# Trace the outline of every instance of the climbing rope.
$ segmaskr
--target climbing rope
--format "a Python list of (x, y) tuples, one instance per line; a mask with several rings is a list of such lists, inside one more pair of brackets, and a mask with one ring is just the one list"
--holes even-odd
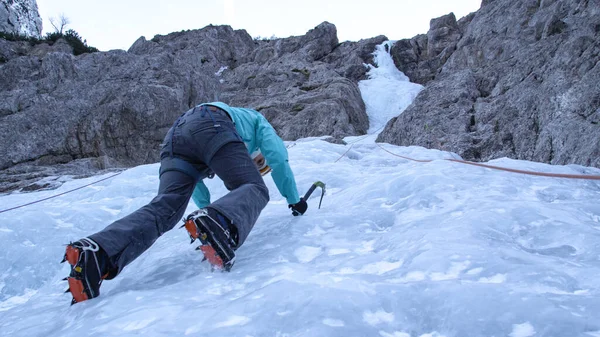
[(339, 158), (334, 161), (334, 163), (336, 163), (341, 159), (351, 150), (354, 145), (353, 143)]
[(70, 193), (75, 191), (92, 185), (109, 179), (114, 177), (122, 173), (122, 171), (115, 174), (105, 178), (101, 179), (80, 187), (67, 191), (48, 197), (21, 205), (3, 210), (0, 211), (0, 213), (9, 212), (7, 211), (13, 210), (34, 204), (51, 199)]
[[(585, 175), (569, 174), (549, 173), (533, 171), (522, 170), (502, 167), (491, 165), (456, 159), (443, 159), (449, 161), (470, 165), (510, 172), (522, 174), (539, 176), (577, 179), (600, 180), (600, 175)], [(430, 162), (433, 160), (419, 160), (408, 157), (402, 156), (391, 152), (382, 147), (379, 143), (376, 143), (381, 149), (390, 154), (401, 158), (413, 161), (420, 162)]]
[(369, 137), (370, 136), (377, 134), (380, 131), (386, 126), (384, 124), (383, 126), (371, 133), (361, 137), (360, 138), (353, 141), (347, 143), (347, 145), (350, 144), (350, 146), (347, 151), (344, 152), (339, 158), (335, 160), (335, 164), (336, 163), (342, 158), (351, 150), (354, 145), (355, 144)]
[[(444, 160), (469, 165), (504, 171), (521, 174), (538, 176), (562, 178), (575, 179), (600, 180), (600, 175), (585, 175), (571, 174), (549, 173), (515, 169), (480, 163), (456, 159), (442, 159)], [(81, 189), (112, 178), (122, 173), (123, 172), (118, 172), (118, 173), (71, 190), (67, 191), (45, 198), (17, 206), (8, 209), (0, 210), (0, 214), (6, 212), (24, 207), (58, 197)], [(432, 160), (420, 160), (396, 154), (386, 149), (378, 143), (374, 143), (384, 151), (394, 156), (421, 163), (432, 162)], [(350, 147), (334, 162), (337, 163), (342, 158), (351, 150), (355, 143), (357, 143), (372, 135), (373, 133), (362, 137), (350, 143)]]
[(421, 160), (415, 159), (408, 157), (402, 156), (391, 152), (382, 147), (379, 143), (377, 143), (375, 144), (381, 148), (381, 149), (390, 154), (401, 158), (417, 162), (431, 162), (431, 160)]
[[(514, 169), (491, 165), (456, 159), (443, 159), (445, 160), (463, 164), (472, 165), (491, 169), (504, 171), (528, 175), (551, 177), (575, 179), (600, 180), (600, 175), (585, 175), (571, 174), (549, 173)], [(394, 156), (408, 160), (423, 163), (430, 162), (433, 160), (424, 160), (416, 159), (396, 154), (386, 149), (378, 143), (374, 143), (384, 151)], [(369, 134), (349, 143), (350, 147), (338, 158), (333, 162), (336, 163), (340, 160), (351, 150), (355, 143), (359, 142), (379, 131), (379, 129), (373, 133)]]

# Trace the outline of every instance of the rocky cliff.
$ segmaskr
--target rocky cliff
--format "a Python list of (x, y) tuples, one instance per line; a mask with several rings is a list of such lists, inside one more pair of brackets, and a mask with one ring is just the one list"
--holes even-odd
[(466, 159), (478, 161), (501, 157), (506, 157), (560, 164), (577, 164), (600, 167), (600, 62), (600, 0), (488, 0), (483, 2), (480, 10), (457, 23), (452, 15), (432, 20), (430, 33), (397, 43), (393, 52), (399, 66), (412, 80), (427, 85), (413, 104), (400, 116), (389, 123), (377, 141), (403, 145), (417, 145), (456, 152)]
[(375, 45), (387, 40), (384, 36), (358, 42), (338, 43), (335, 25), (323, 23), (303, 36), (261, 41), (255, 41), (243, 30), (234, 30), (227, 26), (209, 26), (202, 29), (175, 33), (147, 40), (142, 37), (127, 51), (111, 51), (74, 56), (66, 50), (64, 42), (49, 46), (29, 46), (25, 43), (2, 41), (0, 51), (6, 61), (0, 67), (0, 153), (0, 192), (20, 188), (43, 176), (58, 174), (80, 174), (99, 169), (128, 166), (157, 162), (160, 142), (177, 116), (196, 104), (218, 100), (234, 105), (254, 108), (262, 112), (272, 123), (282, 137), (287, 140), (310, 136), (331, 135), (335, 137), (365, 134), (369, 122), (356, 82), (365, 76), (364, 62), (370, 62)]
[(40, 37), (42, 32), (42, 20), (39, 14), (37, 4), (35, 0), (0, 0), (0, 32), (19, 34), (34, 37)]
[[(73, 56), (69, 45), (60, 41), (51, 46), (0, 40), (0, 153), (0, 192), (23, 187), (44, 176), (62, 174), (86, 174), (102, 169), (158, 162), (158, 147), (165, 133), (180, 113), (201, 102), (220, 100), (232, 105), (251, 107), (263, 112), (285, 140), (324, 135), (338, 137), (365, 134), (369, 123), (356, 83), (365, 77), (364, 63), (372, 63), (372, 53), (377, 45), (387, 39), (383, 36), (357, 42), (338, 42), (335, 26), (324, 22), (303, 36), (266, 40), (254, 40), (243, 30), (234, 30), (227, 26), (213, 26), (136, 41), (128, 51), (114, 51)], [(456, 152), (467, 160), (482, 161), (503, 156), (559, 164), (572, 163), (600, 167), (600, 0), (484, 0), (480, 10), (457, 21), (453, 13), (432, 20), (429, 32), (396, 43), (391, 51), (396, 64), (412, 81), (426, 86), (405, 113), (389, 122), (377, 140), (400, 145), (417, 145)]]

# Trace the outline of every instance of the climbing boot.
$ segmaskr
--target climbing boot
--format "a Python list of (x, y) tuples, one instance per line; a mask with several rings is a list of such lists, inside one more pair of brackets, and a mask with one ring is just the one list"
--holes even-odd
[(234, 225), (228, 219), (212, 208), (204, 208), (190, 214), (184, 221), (184, 225), (190, 236), (192, 244), (198, 238), (202, 244), (196, 249), (202, 251), (205, 259), (211, 264), (214, 269), (229, 271), (233, 265), (235, 260), (235, 250), (237, 246), (237, 231)]
[(69, 287), (66, 292), (70, 292), (73, 297), (71, 304), (77, 303), (100, 296), (99, 288), (103, 280), (108, 277), (110, 268), (108, 255), (101, 249), (97, 243), (88, 238), (84, 238), (78, 241), (67, 244), (65, 255), (62, 262), (68, 262), (71, 266), (71, 271), (69, 276), (64, 279), (68, 281)]

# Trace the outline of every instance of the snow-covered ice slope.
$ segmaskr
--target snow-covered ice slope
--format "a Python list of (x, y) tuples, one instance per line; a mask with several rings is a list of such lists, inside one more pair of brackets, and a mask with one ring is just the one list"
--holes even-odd
[[(265, 178), (272, 197), (245, 244), (237, 251), (238, 259), (231, 273), (211, 273), (183, 229), (171, 230), (113, 280), (103, 283), (101, 297), (69, 307), (70, 294), (62, 294), (69, 268), (60, 264), (65, 243), (92, 233), (149, 202), (158, 187), (158, 164), (141, 166), (126, 171), (117, 177), (66, 195), (14, 211), (0, 213), (0, 336), (9, 336), (337, 336), (381, 336), (385, 337), (484, 336), (600, 336), (600, 181), (534, 177), (476, 167), (443, 160), (457, 155), (423, 148), (382, 145), (387, 150), (408, 157), (434, 160), (425, 164), (392, 156), (370, 141), (359, 141), (338, 161), (350, 146), (331, 144), (314, 138), (289, 143), (290, 161), (302, 194), (317, 179), (328, 184), (322, 208), (317, 210), (319, 191), (313, 193), (306, 216), (292, 217), (283, 198), (278, 193), (270, 176)], [(69, 181), (57, 190), (0, 196), (0, 210), (81, 186), (103, 177)], [(546, 172), (600, 174), (600, 170), (575, 166), (557, 166), (499, 158), (494, 165)], [(217, 178), (207, 182), (215, 198), (227, 192)]]
[(370, 79), (359, 82), (359, 88), (369, 117), (370, 125), (368, 133), (374, 133), (380, 131), (390, 119), (397, 116), (407, 108), (422, 89), (421, 85), (409, 82), (409, 78), (397, 69), (389, 53), (393, 44), (390, 40), (382, 44), (377, 46), (374, 55), (374, 60), (378, 67), (367, 65), (369, 69), (367, 74)]

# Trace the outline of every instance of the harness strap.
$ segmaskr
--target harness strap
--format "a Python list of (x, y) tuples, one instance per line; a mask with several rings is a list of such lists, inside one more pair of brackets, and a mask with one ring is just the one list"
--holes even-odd
[(190, 163), (182, 159), (175, 157), (167, 157), (162, 160), (159, 173), (159, 177), (164, 173), (168, 171), (177, 171), (181, 172), (190, 176), (195, 180), (200, 180), (198, 179), (204, 178), (202, 173), (198, 170)]

